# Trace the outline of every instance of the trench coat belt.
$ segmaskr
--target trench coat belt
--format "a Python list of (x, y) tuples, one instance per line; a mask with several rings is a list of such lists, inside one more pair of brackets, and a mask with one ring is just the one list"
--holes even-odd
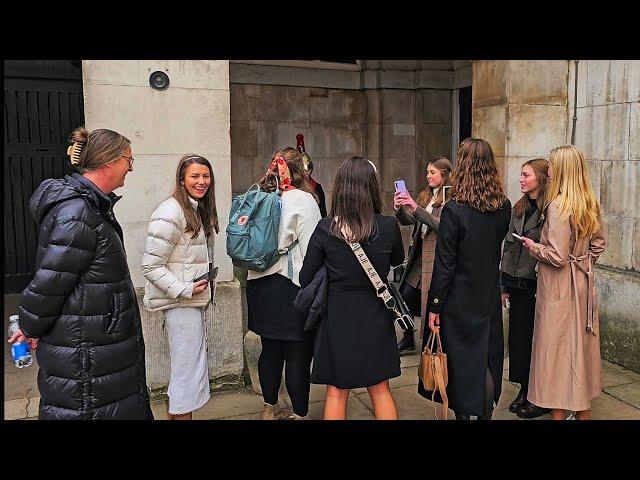
[[(582, 272), (587, 276), (588, 284), (587, 307), (587, 321), (586, 330), (592, 334), (597, 335), (594, 329), (594, 323), (597, 322), (595, 305), (596, 299), (596, 295), (595, 276), (592, 267), (592, 255), (590, 251), (586, 253), (577, 257), (571, 254), (569, 256), (569, 260), (572, 270), (572, 275), (576, 305), (578, 307), (577, 301), (578, 302), (576, 278), (577, 273), (576, 268)], [(588, 263), (588, 268), (586, 271), (581, 263), (586, 260)]]

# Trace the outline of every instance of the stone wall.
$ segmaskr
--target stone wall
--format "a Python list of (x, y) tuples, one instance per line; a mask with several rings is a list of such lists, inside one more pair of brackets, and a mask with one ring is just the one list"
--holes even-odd
[[(640, 188), (640, 61), (623, 60), (583, 61), (578, 62), (577, 116), (575, 144), (584, 151), (588, 160), (591, 180), (602, 206), (607, 245), (604, 253), (598, 262), (598, 277), (603, 358), (640, 371), (640, 315), (637, 308), (637, 301), (640, 296)], [(571, 90), (570, 95), (569, 115), (573, 117), (574, 91), (574, 63), (571, 62), (569, 85)], [(567, 142), (571, 139), (568, 131)]]
[[(210, 307), (208, 312), (209, 336), (209, 374), (214, 383), (226, 382), (228, 378), (240, 378), (243, 367), (241, 298), (239, 283), (234, 280), (232, 265), (225, 248), (226, 239), (225, 232), (231, 200), (231, 168), (229, 128), (229, 67), (227, 61), (200, 61), (84, 60), (83, 65), (83, 84), (86, 127), (90, 130), (103, 127), (116, 130), (130, 139), (135, 163), (133, 172), (127, 175), (125, 186), (115, 192), (123, 197), (115, 207), (115, 213), (123, 228), (124, 238), (132, 280), (138, 292), (146, 345), (147, 372), (150, 387), (161, 390), (169, 379), (169, 358), (165, 335), (161, 327), (162, 314), (149, 314), (141, 304), (145, 281), (140, 268), (149, 218), (157, 206), (171, 194), (175, 181), (175, 172), (179, 158), (187, 153), (197, 153), (209, 159), (214, 169), (217, 206), (220, 217), (220, 233), (216, 238), (215, 262), (219, 269), (216, 308)], [(164, 91), (153, 90), (149, 85), (149, 75), (156, 70), (164, 71), (170, 76), (170, 87)]]
[(512, 203), (520, 199), (519, 178), (522, 163), (532, 158), (541, 157), (547, 158), (551, 149), (565, 143), (568, 122), (567, 107), (569, 62), (563, 61), (473, 61), (473, 137), (486, 139), (492, 146), (504, 187)]

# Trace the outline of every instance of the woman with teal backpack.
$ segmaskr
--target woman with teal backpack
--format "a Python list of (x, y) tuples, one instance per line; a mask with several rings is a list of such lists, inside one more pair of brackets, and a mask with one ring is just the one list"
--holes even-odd
[(305, 176), (302, 156), (296, 149), (289, 147), (275, 152), (267, 171), (259, 182), (261, 190), (268, 192), (280, 191), (281, 209), (278, 233), (278, 251), (281, 255), (275, 264), (263, 271), (248, 270), (246, 293), (248, 309), (248, 328), (261, 337), (262, 349), (258, 364), (258, 372), (265, 405), (262, 418), (272, 420), (279, 416), (276, 405), (284, 364), (286, 385), (293, 409), (292, 420), (307, 417), (310, 385), (310, 366), (313, 353), (313, 333), (303, 331), (304, 320), (295, 314), (293, 303), (300, 288), (299, 275), (311, 236), (318, 222), (321, 218), (317, 200)]

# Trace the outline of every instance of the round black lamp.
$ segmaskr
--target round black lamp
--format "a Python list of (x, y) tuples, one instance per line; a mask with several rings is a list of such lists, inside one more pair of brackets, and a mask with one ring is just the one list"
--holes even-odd
[(167, 89), (170, 83), (168, 75), (164, 72), (160, 71), (155, 71), (150, 75), (149, 79), (149, 83), (152, 88), (156, 90), (162, 91)]

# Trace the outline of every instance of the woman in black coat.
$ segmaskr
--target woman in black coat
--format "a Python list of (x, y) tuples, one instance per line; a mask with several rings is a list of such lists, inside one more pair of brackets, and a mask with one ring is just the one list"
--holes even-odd
[(129, 140), (117, 133), (107, 129), (95, 130), (89, 134), (83, 127), (72, 133), (71, 159), (84, 173), (43, 181), (30, 199), (30, 210), (39, 228), (35, 276), (23, 293), (19, 310), (21, 330), (13, 337), (37, 339), (38, 385), (40, 396), (39, 418), (48, 420), (153, 419), (150, 407), (145, 374), (145, 353), (139, 311), (134, 288), (130, 278), (123, 242), (122, 230), (113, 213), (113, 206), (119, 198), (111, 191), (124, 185), (124, 177), (132, 169), (133, 159)]
[[(434, 331), (441, 329), (443, 351), (448, 355), (448, 369), (449, 379), (447, 390), (450, 408), (454, 410), (457, 419), (469, 419), (469, 415), (476, 415), (480, 419), (490, 419), (501, 392), (504, 347), (500, 298), (499, 269), (502, 242), (507, 232), (512, 208), (502, 188), (492, 150), (486, 141), (478, 139), (466, 139), (460, 144), (449, 202), (443, 207), (438, 235), (432, 279), (428, 297), (429, 327)], [(430, 400), (430, 395), (419, 385), (419, 393)], [(430, 331), (425, 328), (423, 340), (423, 348)]]
[(328, 278), (326, 313), (316, 335), (311, 383), (328, 385), (324, 414), (324, 419), (345, 419), (349, 392), (353, 388), (366, 387), (371, 398), (376, 419), (397, 419), (397, 411), (389, 387), (389, 379), (400, 375), (400, 360), (397, 348), (393, 316), (376, 293), (371, 282), (347, 241), (359, 243), (382, 281), (386, 282), (391, 265), (400, 265), (404, 260), (404, 251), (400, 231), (395, 217), (382, 216), (379, 186), (373, 164), (362, 157), (352, 157), (341, 165), (336, 175), (329, 218), (321, 219), (311, 237), (300, 275), (300, 283), (303, 288), (311, 283), (317, 271), (325, 264)]

